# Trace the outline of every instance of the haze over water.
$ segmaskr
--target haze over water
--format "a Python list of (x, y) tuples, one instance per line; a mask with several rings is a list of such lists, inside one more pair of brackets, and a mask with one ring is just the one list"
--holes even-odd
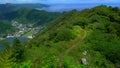
[(48, 7), (44, 7), (40, 10), (45, 10), (51, 12), (60, 12), (69, 11), (74, 9), (79, 10), (90, 8), (92, 8), (96, 6), (103, 5), (111, 6), (116, 7), (120, 7), (120, 6), (119, 2), (118, 4), (114, 3), (113, 4), (107, 3), (109, 4), (50, 4), (50, 6)]

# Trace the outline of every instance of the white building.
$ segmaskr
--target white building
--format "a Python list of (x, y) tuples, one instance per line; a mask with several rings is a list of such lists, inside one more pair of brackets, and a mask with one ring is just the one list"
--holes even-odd
[(33, 39), (33, 36), (29, 36), (26, 38)]

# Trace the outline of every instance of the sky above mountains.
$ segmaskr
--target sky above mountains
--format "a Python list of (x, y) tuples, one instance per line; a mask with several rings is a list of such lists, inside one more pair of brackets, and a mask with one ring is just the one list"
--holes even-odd
[(59, 3), (70, 4), (75, 4), (79, 3), (77, 4), (82, 3), (120, 3), (120, 0), (0, 0), (0, 3), (42, 3), (53, 4), (51, 3), (55, 4)]

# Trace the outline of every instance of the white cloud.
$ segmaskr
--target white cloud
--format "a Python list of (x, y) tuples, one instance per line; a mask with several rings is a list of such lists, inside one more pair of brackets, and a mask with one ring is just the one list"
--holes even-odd
[(23, 3), (27, 3), (26, 2), (28, 3), (31, 2), (31, 3), (35, 0), (0, 0), (0, 3), (21, 3), (19, 2)]

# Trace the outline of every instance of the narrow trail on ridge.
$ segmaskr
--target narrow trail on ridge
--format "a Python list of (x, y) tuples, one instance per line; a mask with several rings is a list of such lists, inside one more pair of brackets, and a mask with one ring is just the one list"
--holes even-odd
[(70, 48), (66, 50), (65, 54), (67, 54), (80, 44), (82, 41), (82, 39), (83, 41), (86, 36), (86, 31), (84, 31), (83, 36), (78, 39), (72, 44), (71, 43), (71, 47)]
[(70, 50), (71, 51), (76, 47), (83, 41), (86, 36), (87, 32), (85, 30), (83, 33), (83, 36), (82, 36), (76, 40), (73, 44), (69, 45), (72, 46), (66, 50), (65, 53), (60, 55), (60, 60), (59, 58), (60, 63), (58, 68), (61, 68), (62, 66), (62, 62), (65, 57), (69, 52), (70, 54)]

